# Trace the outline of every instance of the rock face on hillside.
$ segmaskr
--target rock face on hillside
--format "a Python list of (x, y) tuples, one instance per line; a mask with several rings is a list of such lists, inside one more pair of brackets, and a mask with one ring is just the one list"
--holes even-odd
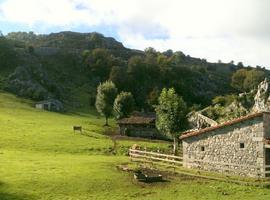
[(8, 78), (7, 90), (16, 94), (20, 96), (31, 98), (35, 100), (41, 100), (49, 98), (55, 97), (55, 93), (56, 94), (60, 95), (60, 91), (59, 89), (54, 82), (49, 79), (48, 75), (41, 65), (37, 65), (33, 66), (20, 66), (15, 69), (15, 70)]
[(252, 107), (252, 112), (269, 111), (270, 111), (270, 93), (269, 80), (266, 79), (258, 85), (257, 93), (256, 94), (254, 98), (254, 103), (255, 101), (253, 108)]
[(243, 93), (236, 96), (234, 100), (230, 104), (224, 105), (218, 103), (207, 107), (197, 112), (190, 113), (188, 116), (188, 120), (191, 128), (199, 129), (210, 126), (215, 125), (215, 123), (211, 123), (211, 119), (214, 122), (221, 123), (252, 113), (264, 111), (270, 111), (270, 83), (268, 79), (263, 80), (258, 86), (257, 90), (253, 90), (248, 93)]

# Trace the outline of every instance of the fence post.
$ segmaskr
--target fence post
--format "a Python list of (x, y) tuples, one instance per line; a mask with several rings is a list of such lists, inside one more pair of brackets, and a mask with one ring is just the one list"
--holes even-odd
[[(151, 163), (150, 164), (153, 169), (154, 167), (154, 161), (156, 160), (153, 161), (152, 157), (154, 157), (152, 153), (150, 157), (151, 157), (150, 160), (151, 158)], [(153, 153), (153, 151), (150, 152)]]
[(147, 157), (146, 151), (147, 149), (145, 145), (144, 150), (144, 155), (145, 165), (146, 167), (147, 161), (146, 155)]
[(129, 150), (129, 155), (131, 163), (133, 161), (132, 158), (132, 154), (131, 156), (132, 153), (130, 148)]

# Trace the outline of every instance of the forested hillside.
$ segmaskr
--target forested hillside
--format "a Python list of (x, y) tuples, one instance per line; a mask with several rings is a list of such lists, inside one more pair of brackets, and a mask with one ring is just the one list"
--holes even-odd
[[(204, 59), (194, 58), (180, 51), (174, 52), (171, 49), (164, 52), (158, 52), (152, 48), (148, 48), (144, 51), (135, 50), (126, 48), (119, 42), (112, 38), (105, 37), (101, 34), (97, 33), (84, 33), (66, 32), (54, 33), (47, 35), (35, 35), (34, 33), (16, 32), (0, 37), (0, 85), (1, 89), (35, 100), (41, 100), (53, 97), (63, 101), (67, 105), (74, 107), (85, 107), (94, 104), (96, 93), (96, 88), (99, 83), (106, 80), (110, 80), (115, 83), (119, 91), (130, 91), (133, 95), (135, 99), (137, 110), (144, 109), (151, 110), (157, 101), (157, 98), (162, 88), (167, 87), (174, 87), (176, 91), (187, 103), (189, 107), (194, 107), (198, 108), (210, 105), (212, 98), (222, 95), (232, 94), (252, 88), (254, 84), (262, 80), (269, 72), (262, 67), (252, 68), (244, 67), (242, 63), (234, 64), (233, 62), (227, 63), (210, 63)], [(242, 80), (247, 79), (245, 83)]]

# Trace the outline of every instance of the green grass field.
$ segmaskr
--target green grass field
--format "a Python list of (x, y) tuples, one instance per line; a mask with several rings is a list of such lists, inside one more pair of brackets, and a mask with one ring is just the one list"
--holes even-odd
[[(141, 184), (133, 180), (132, 174), (116, 170), (116, 166), (121, 163), (130, 161), (124, 155), (129, 146), (135, 143), (152, 147), (168, 148), (168, 144), (133, 141), (118, 141), (116, 155), (113, 154), (113, 144), (110, 138), (104, 135), (103, 119), (98, 117), (95, 112), (75, 113), (60, 114), (32, 109), (32, 102), (15, 97), (9, 94), (0, 92), (0, 200), (11, 200), (54, 199), (59, 200), (64, 199), (68, 200), (87, 199), (119, 199), (123, 200), (134, 199), (198, 199), (270, 199), (270, 189), (250, 186), (242, 186), (234, 184), (183, 176), (172, 178), (167, 182), (151, 184)], [(91, 130), (87, 136), (72, 132), (72, 126), (77, 124)]]

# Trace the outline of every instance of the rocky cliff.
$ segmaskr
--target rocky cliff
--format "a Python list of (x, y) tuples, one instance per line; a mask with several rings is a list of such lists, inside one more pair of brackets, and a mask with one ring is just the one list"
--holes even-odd
[(254, 98), (254, 106), (253, 106), (251, 111), (254, 112), (266, 111), (270, 111), (270, 90), (269, 83), (270, 83), (268, 79), (266, 79), (258, 85), (257, 93), (256, 94)]
[(194, 129), (198, 129), (210, 126), (216, 125), (216, 123), (222, 123), (233, 119), (239, 117), (246, 115), (250, 113), (254, 113), (264, 111), (270, 111), (270, 81), (267, 78), (258, 85), (257, 90), (253, 90), (248, 93), (242, 93), (237, 96), (235, 96), (232, 102), (226, 105), (222, 105), (218, 102), (201, 110), (196, 112), (192, 112), (188, 114), (188, 119), (190, 128)]

